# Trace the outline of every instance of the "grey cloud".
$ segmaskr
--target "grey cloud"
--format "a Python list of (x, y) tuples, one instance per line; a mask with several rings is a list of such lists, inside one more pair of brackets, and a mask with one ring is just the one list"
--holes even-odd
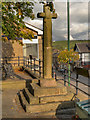
[[(75, 39), (87, 39), (88, 27), (88, 3), (82, 2), (78, 3), (80, 2), (75, 3), (77, 2), (73, 3), (70, 3), (70, 26), (71, 32), (70, 30), (71, 36), (72, 37)], [(65, 35), (66, 37), (67, 31), (67, 4), (64, 2), (56, 2), (55, 5), (56, 13), (58, 14), (58, 18), (52, 21), (53, 25), (52, 24), (53, 30), (53, 40), (66, 40)], [(32, 23), (41, 28), (43, 27), (42, 20), (43, 19), (38, 18), (37, 17), (37, 13), (40, 12), (44, 11), (43, 10), (43, 5), (38, 3), (36, 5), (35, 3), (34, 10), (36, 18), (35, 21), (34, 20)], [(38, 22), (36, 22), (37, 19), (38, 19)], [(29, 22), (29, 19), (28, 20)]]
[(88, 21), (88, 3), (87, 2), (85, 3), (75, 3), (77, 4), (73, 3), (71, 6), (71, 10), (70, 8), (71, 11), (71, 14), (70, 19), (71, 17), (71, 22), (82, 23), (87, 23)]

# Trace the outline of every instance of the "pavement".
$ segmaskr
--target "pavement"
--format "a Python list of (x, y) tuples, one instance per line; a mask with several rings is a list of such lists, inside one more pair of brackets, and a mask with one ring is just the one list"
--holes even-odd
[[(21, 88), (20, 83), (21, 80), (22, 84), (23, 84), (27, 81), (31, 81), (32, 78), (26, 73), (24, 72), (19, 71), (15, 71), (15, 78), (11, 79), (7, 79), (3, 81), (2, 82), (2, 89), (0, 93), (1, 93), (2, 97), (2, 118), (25, 118), (23, 117), (27, 118), (28, 118), (28, 117), (27, 113), (25, 113), (21, 106), (16, 103), (15, 99), (18, 92)], [(9, 87), (13, 85), (10, 83), (14, 83), (13, 84), (17, 82), (18, 81), (19, 83), (18, 83), (20, 87), (20, 88), (18, 87), (17, 89), (14, 85), (11, 89), (11, 87)], [(5, 83), (8, 84), (8, 88), (4, 85)]]
[[(5, 86), (2, 90), (1, 88), (3, 87), (0, 87), (0, 100), (2, 97), (2, 107), (1, 105), (2, 109), (2, 118), (10, 118), (10, 120), (12, 120), (12, 118), (35, 118), (35, 117), (34, 115), (30, 115), (30, 114), (25, 112), (22, 108), (20, 104), (17, 102), (15, 100), (17, 93), (20, 89), (18, 88), (19, 89), (14, 88), (16, 89), (12, 88), (13, 89), (9, 88), (5, 88)], [(23, 82), (26, 81), (24, 82), (29, 81), (33, 80), (32, 79), (27, 73), (19, 71), (20, 72), (16, 71), (15, 70), (16, 77), (13, 79), (7, 79), (4, 81), (1, 82), (4, 83), (2, 82), (6, 83), (5, 82), (19, 81)], [(89, 98), (84, 95), (85, 94), (79, 93), (77, 97), (82, 101), (83, 100), (87, 99)], [(72, 87), (68, 87), (68, 90), (73, 91), (74, 91)], [(63, 84), (63, 81), (60, 80), (60, 83)], [(8, 86), (10, 85), (12, 84), (8, 84)], [(54, 117), (53, 115), (52, 118)], [(61, 78), (62, 80), (62, 77)]]

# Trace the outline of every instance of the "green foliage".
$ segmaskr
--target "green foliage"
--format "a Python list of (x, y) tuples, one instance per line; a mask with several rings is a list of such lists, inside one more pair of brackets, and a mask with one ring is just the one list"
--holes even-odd
[[(27, 28), (25, 26), (25, 25), (23, 21), (24, 18), (27, 17), (31, 17), (29, 18), (34, 19), (33, 9), (34, 3), (32, 2), (2, 2), (2, 34), (3, 34), (9, 37), (10, 39), (15, 40), (17, 36), (18, 38), (20, 37), (27, 38), (31, 39), (31, 36), (34, 36), (31, 34), (32, 33), (28, 31), (29, 33), (28, 33), (22, 30)], [(4, 38), (4, 39), (8, 40), (5, 38)]]
[(73, 49), (69, 50), (71, 51), (65, 50), (61, 51), (59, 55), (58, 54), (58, 59), (59, 63), (69, 63), (70, 61), (74, 62), (78, 60), (79, 60), (79, 56), (78, 53), (73, 51)]

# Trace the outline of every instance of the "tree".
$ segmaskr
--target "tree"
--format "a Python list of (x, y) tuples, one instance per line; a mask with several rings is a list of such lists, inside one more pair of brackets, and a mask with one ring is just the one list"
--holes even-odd
[(26, 17), (31, 17), (29, 18), (34, 19), (33, 9), (34, 3), (35, 2), (2, 2), (2, 35), (4, 35), (7, 37), (4, 37), (4, 41), (5, 39), (6, 41), (8, 36), (11, 40), (16, 40), (17, 42), (17, 38), (21, 38), (20, 37), (31, 39), (32, 36), (33, 38), (33, 33), (32, 35), (31, 31), (27, 30), (27, 28), (25, 26), (23, 19)]
[(58, 59), (59, 63), (67, 63), (74, 62), (78, 60), (79, 60), (79, 56), (77, 52), (73, 51), (73, 49), (69, 50), (71, 51), (65, 50), (61, 51), (59, 55), (58, 54)]

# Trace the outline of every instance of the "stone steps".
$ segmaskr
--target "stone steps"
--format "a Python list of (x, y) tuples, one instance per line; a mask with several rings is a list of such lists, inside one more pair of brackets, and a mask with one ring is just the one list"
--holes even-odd
[(19, 99), (22, 106), (25, 111), (26, 112), (31, 115), (35, 115), (34, 116), (43, 118), (44, 116), (48, 118), (48, 117), (53, 116), (53, 117), (57, 116), (59, 117), (64, 116), (64, 115), (68, 117), (69, 116), (73, 116), (71, 115), (75, 114), (75, 109), (74, 111), (75, 105), (75, 101), (71, 101), (71, 100), (73, 96), (73, 94), (69, 92), (67, 92), (67, 88), (65, 86), (58, 84), (57, 87), (41, 87), (38, 82), (34, 82), (29, 84), (28, 84), (27, 88), (25, 88), (18, 93)]
[[(19, 92), (19, 96), (20, 102), (25, 111), (31, 113), (37, 113), (51, 111), (53, 110), (54, 112), (56, 109), (60, 109), (73, 108), (75, 107), (75, 105), (73, 101), (69, 101), (70, 98), (68, 97), (71, 97), (71, 93), (70, 95), (68, 94), (63, 96), (61, 95), (52, 96), (40, 97), (34, 97), (26, 87), (24, 90), (23, 88), (23, 90)], [(53, 99), (54, 97), (54, 101)]]
[(52, 117), (50, 116), (56, 117), (54, 116), (58, 117), (56, 116), (60, 117), (64, 116), (62, 117), (66, 116), (65, 117), (67, 116), (72, 117), (74, 114), (75, 116), (76, 110), (75, 108), (72, 108), (68, 109), (64, 109), (53, 111), (45, 112), (41, 112), (36, 114), (32, 114), (38, 117)]
[(24, 96), (25, 96), (27, 101), (28, 101), (29, 104), (39, 104), (39, 98), (38, 97), (34, 97), (30, 92), (28, 89), (29, 88), (25, 88), (23, 91)]
[(21, 91), (17, 94), (19, 94), (19, 99), (22, 106), (25, 111), (26, 111), (26, 106), (29, 105), (29, 104), (25, 97), (23, 93), (23, 91)]
[(63, 104), (60, 102), (53, 102), (51, 103), (42, 104), (36, 105), (30, 105), (26, 107), (27, 110), (26, 111), (30, 113), (38, 113), (45, 112), (49, 111), (47, 112), (52, 111), (58, 111), (62, 109), (65, 110), (63, 109), (67, 109), (74, 108), (76, 106), (72, 104), (75, 104), (72, 102), (67, 102), (64, 104), (63, 102)]
[[(23, 102), (21, 102), (25, 104), (22, 105), (22, 106), (26, 112), (30, 113), (31, 115), (36, 117), (39, 118), (52, 118), (52, 117), (56, 118), (60, 118), (63, 119), (61, 118), (65, 119), (63, 118), (67, 119), (71, 119), (72, 117), (73, 116), (74, 116), (76, 112), (75, 105), (72, 100), (70, 103), (69, 101), (67, 102), (62, 103), (64, 104), (60, 104), (60, 102), (52, 103), (42, 104), (34, 105), (36, 104), (32, 105), (28, 104), (26, 101), (25, 102), (23, 98), (25, 97), (21, 94), (21, 93), (20, 91), (20, 95), (22, 95)], [(29, 107), (30, 108), (27, 108), (27, 104)], [(26, 102), (26, 105), (25, 103)], [(66, 105), (67, 104), (69, 105)], [(43, 110), (44, 109), (46, 110)]]
[(69, 99), (73, 97), (73, 94), (71, 93), (64, 95), (58, 95), (48, 96), (40, 97), (40, 101), (39, 99), (40, 103), (45, 103), (56, 102), (61, 101), (62, 102), (66, 100), (67, 101), (71, 100)]
[(36, 113), (45, 112), (53, 110), (53, 111), (56, 110), (60, 103), (61, 105), (61, 102), (60, 102), (54, 102), (50, 103), (42, 104), (33, 105), (29, 105), (26, 107), (26, 111), (30, 113)]
[(64, 86), (50, 87), (41, 87), (37, 84), (35, 83), (31, 83), (29, 87), (27, 88), (29, 88), (31, 93), (36, 97), (50, 96), (55, 95), (66, 95), (67, 93), (67, 88)]

